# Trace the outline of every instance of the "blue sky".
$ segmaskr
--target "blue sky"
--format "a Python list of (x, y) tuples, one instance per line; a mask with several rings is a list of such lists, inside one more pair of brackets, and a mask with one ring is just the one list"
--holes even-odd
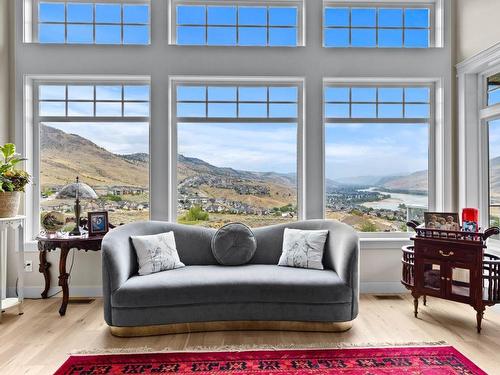
[(233, 46), (237, 45), (244, 46), (297, 46), (297, 34), (298, 10), (293, 7), (276, 7), (220, 6), (177, 6), (177, 43), (184, 45), (205, 45)]
[(424, 124), (327, 124), (325, 134), (326, 141), (325, 150), (326, 163), (325, 167), (326, 177), (334, 180), (348, 177), (367, 176), (405, 175), (421, 170), (428, 170), (428, 126)]
[(283, 173), (295, 173), (297, 168), (297, 126), (293, 124), (235, 124), (178, 124), (178, 152), (186, 156), (190, 156), (199, 158), (217, 166), (230, 167), (241, 170), (256, 171), (271, 171)]
[(406, 9), (398, 8), (363, 8), (327, 7), (325, 11), (325, 24), (324, 37), (325, 47), (374, 47), (397, 48), (425, 48), (429, 46), (430, 36), (429, 28), (430, 24), (429, 10), (424, 8), (417, 9), (411, 8)]
[[(39, 6), (39, 42), (44, 43), (65, 43), (65, 31), (67, 35), (66, 43), (83, 44), (122, 44), (145, 44), (149, 44), (149, 5), (143, 4), (120, 4), (97, 4), (87, 3), (68, 3), (65, 7), (65, 3), (49, 3), (41, 2)], [(64, 24), (65, 16), (68, 24), (66, 31)], [(94, 22), (96, 24), (94, 41)], [(123, 22), (123, 36), (121, 26)]]
[(145, 123), (74, 123), (46, 123), (46, 125), (59, 129), (67, 133), (76, 134), (81, 136), (89, 140), (111, 152), (119, 154), (149, 153), (149, 124)]
[[(294, 7), (222, 6), (180, 5), (177, 9), (176, 29), (177, 43), (182, 45), (257, 46), (292, 47), (298, 44), (298, 9)], [(148, 4), (98, 4), (86, 3), (59, 3), (41, 2), (39, 6), (39, 41), (43, 43), (106, 44), (149, 44), (150, 40), (149, 33), (150, 9)], [(326, 7), (324, 17), (325, 22), (324, 41), (326, 47), (351, 47), (428, 48), (430, 40), (430, 18), (428, 9), (376, 8), (356, 8)], [(66, 29), (64, 23), (66, 19), (67, 25)]]

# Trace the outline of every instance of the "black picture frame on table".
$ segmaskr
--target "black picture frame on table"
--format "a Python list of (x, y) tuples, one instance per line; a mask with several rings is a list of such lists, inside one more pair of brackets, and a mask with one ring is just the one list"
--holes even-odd
[(88, 224), (87, 222), (88, 229), (88, 236), (90, 237), (95, 236), (102, 235), (106, 234), (109, 230), (109, 226), (108, 211), (100, 211), (98, 212), (88, 212)]

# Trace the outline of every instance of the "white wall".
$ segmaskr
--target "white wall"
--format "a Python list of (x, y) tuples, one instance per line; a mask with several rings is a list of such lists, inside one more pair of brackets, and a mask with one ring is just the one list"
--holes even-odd
[(10, 65), (9, 44), (9, 10), (8, 12), (9, 5), (8, 1), (0, 1), (0, 144), (6, 143), (9, 139), (10, 120), (9, 99), (11, 92), (9, 85), (9, 80), (10, 76), (9, 71)]
[(500, 22), (499, 18), (500, 12), (500, 0), (456, 0), (457, 5), (457, 49), (456, 54), (458, 63), (492, 46), (500, 41)]
[[(152, 0), (152, 46), (54, 46), (30, 44), (23, 44), (21, 40), (22, 24), (16, 24), (16, 83), (15, 100), (16, 142), (22, 145), (23, 135), (22, 111), (23, 89), (23, 77), (28, 74), (105, 74), (150, 75), (152, 83), (152, 98), (151, 129), (152, 149), (156, 150), (152, 160), (152, 219), (166, 219), (169, 207), (166, 195), (168, 183), (165, 168), (169, 151), (163, 146), (168, 144), (168, 92), (167, 88), (169, 75), (294, 76), (306, 78), (306, 152), (308, 164), (306, 175), (306, 218), (322, 218), (323, 206), (323, 193), (322, 150), (322, 83), (323, 77), (383, 77), (402, 78), (415, 77), (441, 80), (444, 93), (443, 113), (446, 139), (451, 139), (451, 133), (454, 72), (453, 66), (455, 58), (452, 43), (454, 24), (451, 16), (452, 0), (445, 0), (445, 47), (425, 50), (339, 49), (323, 49), (321, 43), (322, 0), (307, 0), (307, 46), (302, 48), (247, 48), (191, 47), (169, 46), (167, 42), (167, 2), (162, 0)], [(361, 267), (361, 281), (364, 290), (383, 291), (388, 288), (401, 289), (399, 281), (401, 255), (398, 242), (390, 248), (384, 242), (376, 242), (362, 246)], [(72, 277), (72, 285), (78, 291), (99, 290), (101, 269), (99, 254), (82, 253), (77, 255)], [(35, 260), (34, 272), (26, 275), (27, 295), (40, 293), (43, 279), (37, 271), (37, 253), (27, 253), (25, 258)], [(446, 179), (446, 190), (451, 192), (452, 180), (451, 148), (447, 147), (444, 153), (448, 154), (444, 168)], [(454, 197), (449, 193), (442, 208), (452, 209)], [(20, 20), (21, 2), (16, 2), (16, 19)], [(15, 276), (11, 275), (8, 282), (11, 288), (15, 285)], [(57, 267), (57, 262), (53, 262), (53, 272)], [(57, 280), (54, 271), (53, 286)]]

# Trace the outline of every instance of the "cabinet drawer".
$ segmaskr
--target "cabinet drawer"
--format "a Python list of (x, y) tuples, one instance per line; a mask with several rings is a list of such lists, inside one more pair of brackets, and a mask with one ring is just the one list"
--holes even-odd
[(471, 262), (475, 262), (476, 254), (476, 250), (458, 249), (455, 248), (451, 249), (445, 246), (422, 246), (415, 250), (426, 257), (430, 257), (435, 259), (446, 260), (461, 261), (469, 263)]

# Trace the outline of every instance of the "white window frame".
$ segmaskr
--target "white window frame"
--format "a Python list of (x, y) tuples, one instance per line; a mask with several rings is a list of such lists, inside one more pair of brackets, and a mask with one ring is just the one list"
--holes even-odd
[[(326, 87), (342, 87), (430, 87), (430, 117), (424, 120), (420, 119), (416, 122), (429, 123), (429, 145), (428, 168), (428, 210), (437, 210), (443, 206), (445, 178), (442, 172), (445, 158), (444, 120), (442, 115), (444, 102), (443, 97), (442, 83), (440, 79), (413, 78), (323, 78), (323, 103), (322, 107), (323, 115), (322, 153), (323, 157), (323, 204), (324, 218), (326, 215), (326, 125), (329, 121), (326, 116), (324, 99)], [(404, 232), (358, 232), (361, 239), (388, 240), (408, 239), (411, 234)], [(379, 123), (388, 123), (387, 119), (364, 119), (348, 118), (340, 122)], [(399, 119), (391, 119), (390, 122), (405, 123), (416, 123), (412, 120), (403, 118)]]
[[(459, 132), (458, 159), (459, 174), (458, 178), (459, 184), (459, 209), (470, 207), (478, 208), (480, 212), (479, 226), (486, 229), (489, 225), (489, 151), (488, 122), (494, 120), (500, 116), (500, 104), (487, 107), (487, 78), (493, 74), (500, 72), (500, 42), (486, 50), (462, 62), (457, 65), (458, 77), (458, 120)], [(500, 240), (489, 238), (489, 246), (500, 252)]]
[[(39, 108), (38, 101), (38, 86), (43, 85), (61, 85), (82, 84), (97, 85), (101, 84), (128, 85), (150, 85), (150, 109), (152, 100), (150, 76), (112, 76), (42, 75), (31, 75), (25, 77), (24, 94), (24, 111), (23, 148), (26, 157), (25, 168), (32, 176), (32, 183), (27, 186), (24, 203), (24, 211), (27, 215), (27, 221), (25, 231), (25, 242), (30, 250), (36, 250), (35, 236), (40, 232), (40, 223), (38, 219), (40, 214), (40, 139), (40, 122), (111, 122), (148, 123), (149, 131), (149, 151), (150, 157), (152, 152), (151, 145), (151, 108), (149, 117), (79, 117), (72, 116), (40, 117), (38, 113)], [(149, 189), (151, 189), (151, 163), (149, 163)]]
[(306, 46), (306, 11), (305, 0), (218, 0), (169, 0), (168, 9), (169, 14), (168, 39), (170, 45), (177, 45), (177, 24), (176, 20), (177, 16), (176, 10), (178, 5), (193, 5), (216, 6), (246, 6), (289, 7), (297, 7), (298, 11), (297, 18), (297, 45), (290, 47), (266, 46), (241, 46), (237, 45), (231, 46), (215, 46), (211, 45), (179, 46), (186, 47), (214, 47), (237, 48), (294, 48)]
[[(71, 3), (116, 4), (148, 4), (150, 11), (148, 28), (149, 38), (149, 43), (145, 44), (123, 44), (123, 25), (136, 25), (123, 22), (123, 8), (122, 11), (122, 22), (114, 24), (113, 25), (121, 27), (121, 42), (116, 44), (99, 44), (95, 43), (95, 25), (99, 25), (102, 23), (95, 23), (95, 13), (94, 16), (94, 23), (85, 23), (85, 25), (94, 25), (94, 35), (93, 42), (88, 44), (72, 43), (39, 43), (44, 45), (75, 45), (94, 46), (98, 45), (103, 46), (146, 46), (151, 44), (152, 32), (151, 34), (152, 23), (151, 0), (23, 0), (23, 16), (24, 20), (23, 35), (23, 43), (38, 43), (38, 27), (39, 23), (38, 20), (39, 2), (63, 3), (66, 4)], [(67, 24), (81, 24), (69, 22), (66, 19), (64, 23), (58, 23), (65, 25), (65, 34), (67, 31)]]
[[(372, 47), (373, 48), (359, 47), (327, 47), (324, 39), (325, 21), (325, 8), (332, 7), (355, 8), (401, 8), (405, 9), (410, 8), (428, 8), (430, 11), (430, 45), (426, 48), (416, 48), (424, 50), (434, 48), (442, 48), (444, 44), (444, 37), (443, 33), (444, 29), (444, 7), (443, 0), (383, 0), (370, 2), (366, 0), (323, 0), (322, 23), (322, 44), (324, 48), (333, 49), (339, 49), (346, 48), (355, 49), (359, 48), (364, 49), (380, 49), (380, 48), (393, 50), (412, 49), (404, 46), (396, 48)], [(374, 28), (377, 32), (378, 38), (378, 23)], [(400, 29), (404, 30), (404, 26)]]
[[(305, 119), (305, 79), (296, 77), (235, 77), (191, 76), (170, 76), (169, 79), (169, 141), (169, 188), (168, 192), (169, 206), (170, 207), (168, 220), (175, 223), (177, 219), (177, 210), (178, 196), (177, 189), (178, 185), (177, 172), (178, 146), (176, 104), (177, 102), (176, 87), (185, 84), (213, 85), (218, 84), (239, 86), (240, 84), (263, 85), (269, 85), (298, 86), (298, 94), (297, 139), (297, 194), (298, 220), (304, 220), (306, 211), (305, 202), (305, 197), (306, 193), (305, 188), (304, 174), (305, 166), (305, 134), (306, 130)], [(274, 120), (271, 118), (262, 118), (262, 123), (268, 123)], [(201, 118), (200, 121), (210, 122), (210, 118)], [(241, 122), (245, 122), (245, 118), (240, 118), (235, 121)], [(223, 120), (229, 122), (235, 122), (232, 118)]]

